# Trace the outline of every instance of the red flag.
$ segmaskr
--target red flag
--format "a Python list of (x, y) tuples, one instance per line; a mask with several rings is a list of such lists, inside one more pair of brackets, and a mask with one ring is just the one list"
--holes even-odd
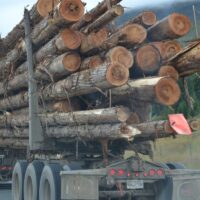
[(178, 134), (183, 135), (192, 135), (192, 132), (190, 127), (188, 123), (183, 114), (171, 114), (169, 115), (168, 116), (168, 120), (169, 118), (170, 125), (174, 131)]

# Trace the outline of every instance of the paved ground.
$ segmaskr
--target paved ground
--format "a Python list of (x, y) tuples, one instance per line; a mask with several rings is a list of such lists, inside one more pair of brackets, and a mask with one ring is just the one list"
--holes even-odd
[(11, 200), (11, 184), (4, 184), (0, 183), (0, 200)]

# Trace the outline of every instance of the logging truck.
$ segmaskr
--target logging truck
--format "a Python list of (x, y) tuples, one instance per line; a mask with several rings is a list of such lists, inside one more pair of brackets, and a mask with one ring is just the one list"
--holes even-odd
[[(179, 13), (173, 13), (158, 21), (156, 14), (152, 11), (145, 11), (131, 19), (120, 27), (112, 27), (107, 25), (112, 21), (124, 13), (124, 7), (118, 4), (122, 0), (105, 0), (99, 3), (95, 8), (84, 14), (84, 3), (80, 0), (39, 0), (30, 11), (25, 8), (23, 20), (4, 38), (0, 40), (0, 112), (0, 177), (0, 181), (8, 181), (12, 178), (12, 200), (94, 200), (103, 199), (156, 200), (200, 200), (200, 170), (187, 170), (179, 163), (158, 163), (143, 160), (138, 154), (152, 155), (149, 140), (167, 137), (174, 137), (178, 134), (191, 134), (191, 132), (200, 130), (200, 120), (186, 120), (182, 114), (170, 115), (168, 120), (150, 121), (152, 102), (167, 106), (172, 106), (180, 100), (181, 90), (178, 83), (179, 78), (185, 77), (200, 71), (199, 65), (200, 59), (200, 40), (193, 41), (184, 48), (176, 39), (185, 35), (190, 31), (191, 23), (188, 17)], [(128, 150), (135, 152), (136, 155), (124, 160), (124, 153)]]

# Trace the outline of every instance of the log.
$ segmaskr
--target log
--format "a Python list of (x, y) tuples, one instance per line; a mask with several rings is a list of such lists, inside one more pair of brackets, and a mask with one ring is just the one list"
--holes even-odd
[(82, 36), (84, 37), (83, 42), (81, 46), (81, 52), (85, 54), (91, 53), (95, 54), (96, 53), (101, 49), (107, 50), (112, 48), (118, 45), (127, 46), (132, 48), (134, 45), (138, 45), (142, 43), (143, 43), (147, 36), (147, 33), (145, 28), (140, 25), (136, 24), (130, 24), (120, 29), (115, 33), (110, 35), (109, 39), (108, 37), (108, 33), (104, 39), (102, 35), (98, 35), (95, 37), (94, 38), (95, 34), (93, 33), (86, 37), (87, 36)]
[(186, 46), (186, 52), (183, 48), (183, 52), (180, 52), (180, 54), (176, 54), (178, 55), (171, 61), (172, 64), (180, 74), (185, 74), (190, 75), (192, 73), (199, 72), (200, 70), (200, 64), (199, 66), (200, 58), (200, 44), (197, 43), (197, 45), (195, 45), (190, 48), (189, 46), (188, 50)]
[[(109, 139), (107, 140), (125, 139), (129, 141), (133, 140), (134, 135), (135, 136), (141, 132), (131, 126), (129, 126), (121, 124), (103, 124), (101, 125), (87, 125), (71, 126), (53, 127), (49, 127), (46, 129), (44, 134), (49, 138), (55, 138), (59, 139), (66, 138), (74, 140), (79, 139), (90, 140)], [(21, 128), (17, 129), (0, 129), (0, 138), (4, 137), (5, 138), (14, 138), (27, 139), (28, 137), (28, 129), (26, 128)]]
[(173, 66), (167, 65), (165, 66), (161, 66), (158, 73), (158, 76), (162, 77), (166, 77), (165, 76), (173, 78), (175, 81), (178, 81), (179, 77), (179, 73), (177, 71)]
[(155, 101), (158, 103), (165, 105), (173, 105), (179, 100), (181, 93), (180, 89), (178, 85), (175, 80), (171, 78), (159, 77), (152, 77), (150, 78), (145, 78), (136, 80), (132, 80), (128, 81), (128, 83), (120, 87), (112, 89), (112, 99), (114, 102), (114, 99), (119, 100), (123, 98), (127, 99), (129, 95), (133, 100), (149, 102), (153, 102)]
[(148, 37), (150, 41), (157, 41), (169, 39), (175, 39), (181, 37), (185, 35), (189, 32), (191, 27), (191, 23), (188, 17), (184, 15), (177, 13), (173, 13), (159, 21), (148, 29)]
[[(40, 81), (46, 81), (50, 82), (53, 80), (51, 79), (56, 80), (60, 78), (65, 77), (75, 72), (79, 69), (81, 63), (81, 59), (79, 55), (76, 53), (69, 53), (69, 52), (61, 55), (57, 57), (53, 57), (45, 59), (45, 60), (36, 66), (35, 75), (35, 80)], [(26, 70), (24, 73), (14, 76), (14, 78), (10, 80), (9, 80), (6, 85), (4, 82), (0, 82), (0, 95), (4, 95), (5, 93), (9, 94), (8, 93), (22, 89), (28, 88), (28, 73)]]
[[(59, 32), (60, 28), (61, 25), (65, 27), (67, 25), (75, 21), (80, 19), (84, 12), (84, 7), (81, 1), (79, 0), (64, 0), (56, 7), (55, 11), (57, 15), (55, 16), (54, 14), (54, 22), (48, 23), (48, 17), (43, 19), (40, 23), (35, 26), (31, 34), (31, 37), (34, 48), (36, 50), (41, 46), (44, 44)], [(7, 73), (8, 75), (11, 70), (13, 64), (15, 67), (25, 60), (25, 55), (26, 51), (23, 39), (14, 49), (10, 51), (4, 59), (0, 61), (0, 76), (2, 73), (4, 77)], [(67, 37), (66, 37), (61, 40), (65, 42)], [(71, 10), (70, 7), (72, 6), (76, 7), (75, 8)], [(67, 4), (71, 2), (70, 6)], [(63, 37), (65, 36), (61, 36), (59, 37)], [(73, 42), (70, 43), (73, 44)]]
[[(50, 127), (55, 126), (55, 127), (64, 126), (72, 126), (87, 125), (108, 124), (119, 123), (126, 122), (127, 119), (129, 119), (131, 113), (129, 109), (125, 107), (117, 107), (101, 109), (92, 110), (80, 111), (74, 111), (70, 112), (69, 109), (69, 104), (66, 104), (66, 100), (64, 105), (62, 101), (58, 103), (57, 103), (56, 107), (58, 107), (57, 111), (64, 111), (61, 113), (56, 112), (52, 113), (48, 113), (44, 114), (44, 113), (39, 114), (39, 116), (41, 123), (44, 127), (46, 126)], [(8, 115), (0, 116), (0, 126), (1, 128), (8, 127), (28, 127), (29, 125), (29, 120), (28, 115), (20, 114), (18, 115), (21, 117), (17, 117), (15, 114), (12, 114)], [(65, 108), (66, 110), (71, 113), (64, 113)]]
[(198, 119), (193, 119), (189, 121), (190, 129), (191, 127), (192, 131), (199, 131), (200, 129), (200, 120)]
[[(81, 44), (81, 38), (80, 33), (66, 28), (61, 33), (56, 36), (46, 44), (42, 47), (34, 54), (35, 62), (36, 63), (38, 63), (44, 60), (44, 58), (48, 57), (48, 59), (52, 57), (52, 60), (56, 54), (57, 55), (70, 50), (74, 50), (78, 48)], [(28, 63), (26, 62), (24, 62), (17, 68), (15, 73), (18, 74), (24, 73), (27, 69), (28, 67)], [(0, 62), (0, 68), (1, 66), (1, 60)]]
[(107, 61), (113, 63), (113, 62), (117, 62), (123, 65), (128, 68), (131, 68), (133, 66), (134, 62), (133, 56), (131, 52), (127, 49), (126, 48), (121, 46), (116, 46), (118, 47), (115, 47), (111, 49), (107, 52), (106, 57)]
[(145, 11), (141, 13), (137, 16), (131, 19), (126, 23), (124, 24), (133, 24), (131, 23), (139, 24), (146, 28), (147, 28), (153, 25), (157, 22), (157, 18), (155, 13), (152, 11)]
[(97, 49), (101, 47), (101, 46), (108, 38), (109, 32), (107, 28), (102, 28), (104, 29), (101, 29), (97, 32), (93, 32), (88, 35), (86, 35), (82, 34), (82, 41), (80, 49), (81, 53), (85, 54), (90, 52), (93, 51), (93, 55), (95, 53)]
[(128, 118), (126, 122), (126, 124), (130, 125), (133, 124), (139, 124), (141, 121), (137, 113), (136, 112), (132, 112)]
[(55, 6), (59, 3), (59, 0), (52, 0), (54, 1), (50, 0), (38, 0), (37, 5), (36, 3), (37, 7), (37, 10), (39, 14), (43, 17), (45, 17), (49, 15), (53, 10)]
[(100, 29), (104, 26), (108, 24), (115, 19), (120, 16), (123, 15), (124, 11), (124, 9), (121, 5), (117, 5), (108, 10), (102, 15), (93, 22), (91, 23), (82, 30), (85, 33), (89, 33)]
[[(59, 99), (61, 100), (70, 97), (78, 96), (95, 92), (104, 89), (108, 89), (125, 84), (128, 80), (129, 76), (129, 72), (127, 68), (117, 63), (108, 64), (110, 63), (105, 63), (97, 68), (83, 71), (75, 73), (64, 79), (53, 84), (47, 86), (41, 89), (38, 93), (40, 97), (42, 97), (42, 101), (51, 101), (54, 99)], [(0, 109), (7, 110), (11, 109), (15, 109), (25, 107), (28, 105), (28, 92), (22, 92), (22, 93), (6, 98), (0, 100)]]
[(6, 139), (0, 138), (0, 146), (1, 148), (12, 149), (24, 149), (28, 147), (28, 143), (29, 145), (28, 139), (24, 139), (8, 138), (4, 138)]
[[(108, 10), (107, 1), (108, 0), (103, 0), (102, 2), (98, 3), (98, 5), (85, 14), (81, 20), (80, 20), (76, 23), (72, 25), (72, 29), (75, 30), (80, 30), (88, 24), (93, 22), (94, 20), (98, 18), (102, 15)], [(120, 0), (110, 0), (111, 7), (112, 6), (113, 6), (119, 3), (120, 2), (122, 1)]]
[(166, 41), (156, 42), (150, 43), (158, 49), (160, 53), (163, 60), (164, 60), (163, 62), (169, 59), (178, 53), (182, 49), (181, 45), (178, 41), (174, 40), (170, 40)]
[[(159, 52), (155, 47), (150, 44), (147, 44), (141, 47), (135, 52), (135, 56), (134, 57), (135, 63), (134, 67), (136, 68), (137, 73), (139, 73), (147, 75), (152, 75), (156, 73), (159, 69), (162, 61), (161, 56)], [(134, 71), (132, 72), (134, 73)], [(132, 75), (134, 76), (134, 74)]]
[[(20, 38), (24, 38), (25, 33), (24, 32), (24, 19), (22, 19), (19, 24), (14, 27), (11, 32), (9, 32), (7, 36), (2, 40), (3, 46), (3, 53), (0, 57), (7, 54), (10, 50), (14, 48)], [(36, 5), (34, 5), (31, 9), (29, 13), (30, 15), (31, 25), (32, 27), (36, 24), (40, 22), (42, 19), (38, 12), (37, 13)]]
[(94, 55), (96, 56), (93, 56), (86, 58), (81, 62), (80, 71), (86, 70), (89, 69), (95, 68), (102, 65), (103, 63), (103, 59), (98, 55)]

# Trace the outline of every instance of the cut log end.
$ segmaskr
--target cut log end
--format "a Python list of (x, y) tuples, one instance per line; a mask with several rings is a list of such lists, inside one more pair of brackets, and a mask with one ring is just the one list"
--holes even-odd
[(169, 20), (169, 24), (175, 35), (180, 36), (180, 37), (185, 35), (189, 32), (191, 27), (191, 23), (188, 17), (184, 15), (176, 13), (174, 13), (170, 15)]
[(192, 130), (193, 131), (199, 131), (200, 129), (200, 120), (193, 120), (189, 122), (190, 127)]
[(133, 114), (132, 112), (126, 122), (128, 125), (135, 124), (139, 124), (141, 122), (139, 117), (137, 113), (133, 112)]
[(172, 66), (166, 65), (168, 66), (162, 66), (159, 71), (158, 75), (162, 77), (163, 77), (167, 76), (173, 78), (176, 82), (179, 78), (179, 74), (176, 69)]
[(68, 21), (74, 22), (78, 21), (83, 17), (84, 13), (84, 5), (81, 0), (63, 0), (61, 3), (59, 10), (62, 17)]
[(80, 67), (81, 63), (81, 56), (80, 58), (79, 54), (75, 53), (68, 53), (64, 56), (63, 61), (63, 65), (67, 71), (73, 72), (77, 71)]
[(171, 106), (169, 105), (174, 105), (180, 98), (181, 92), (179, 87), (177, 83), (174, 79), (170, 78), (161, 78), (163, 79), (159, 80), (155, 87), (155, 91), (157, 100), (158, 102), (164, 105)]
[(157, 71), (159, 69), (161, 62), (161, 56), (159, 52), (154, 46), (150, 45), (144, 45), (143, 47), (139, 48), (137, 52), (136, 51), (135, 61), (138, 68), (145, 73), (151, 73)]
[(103, 61), (100, 56), (92, 56), (94, 57), (90, 57), (90, 60), (88, 64), (88, 69), (91, 69), (96, 68), (103, 64)]
[(125, 26), (121, 31), (121, 32), (124, 38), (128, 42), (132, 44), (140, 44), (144, 42), (147, 36), (147, 32), (145, 28), (142, 26), (138, 24), (132, 24)]
[(117, 109), (117, 115), (120, 122), (126, 122), (130, 115), (130, 111), (127, 107), (121, 106)]
[(67, 48), (73, 50), (79, 48), (81, 44), (81, 34), (79, 34), (79, 32), (74, 31), (70, 29), (68, 29), (66, 28), (65, 30), (61, 32), (61, 34), (62, 40)]
[(164, 46), (165, 50), (163, 57), (163, 59), (168, 59), (175, 55), (176, 54), (180, 51), (181, 51), (182, 48), (180, 43), (175, 40), (172, 40), (164, 42)]
[(119, 46), (112, 48), (107, 54), (107, 57), (111, 63), (113, 62), (117, 62), (123, 65), (127, 68), (131, 68), (133, 66), (134, 62), (133, 56), (131, 52), (127, 49), (123, 47)]
[(100, 46), (107, 40), (108, 36), (109, 32), (108, 34), (108, 30), (107, 28), (103, 28), (101, 29), (97, 32), (96, 33), (92, 33), (88, 36), (88, 40), (91, 45), (92, 43), (94, 47), (98, 47)]
[(146, 11), (142, 13), (142, 23), (145, 24), (143, 25), (148, 27), (153, 25), (157, 22), (157, 18), (155, 13), (151, 11)]
[(121, 5), (117, 5), (113, 7), (113, 10), (116, 16), (120, 16), (124, 14), (124, 9)]
[(120, 86), (124, 84), (128, 81), (129, 77), (129, 70), (122, 65), (118, 63), (114, 63), (110, 64), (107, 70), (106, 77), (107, 81), (112, 85), (115, 86)]
[(53, 107), (54, 112), (61, 112), (66, 113), (74, 111), (77, 111), (81, 109), (80, 106), (79, 102), (75, 99), (73, 99), (70, 104), (67, 100), (61, 101), (54, 103), (52, 107)]
[(45, 17), (49, 15), (49, 14), (53, 9), (59, 2), (59, 0), (54, 0), (54, 2), (51, 0), (38, 0), (37, 5), (37, 10), (39, 14), (43, 17)]

